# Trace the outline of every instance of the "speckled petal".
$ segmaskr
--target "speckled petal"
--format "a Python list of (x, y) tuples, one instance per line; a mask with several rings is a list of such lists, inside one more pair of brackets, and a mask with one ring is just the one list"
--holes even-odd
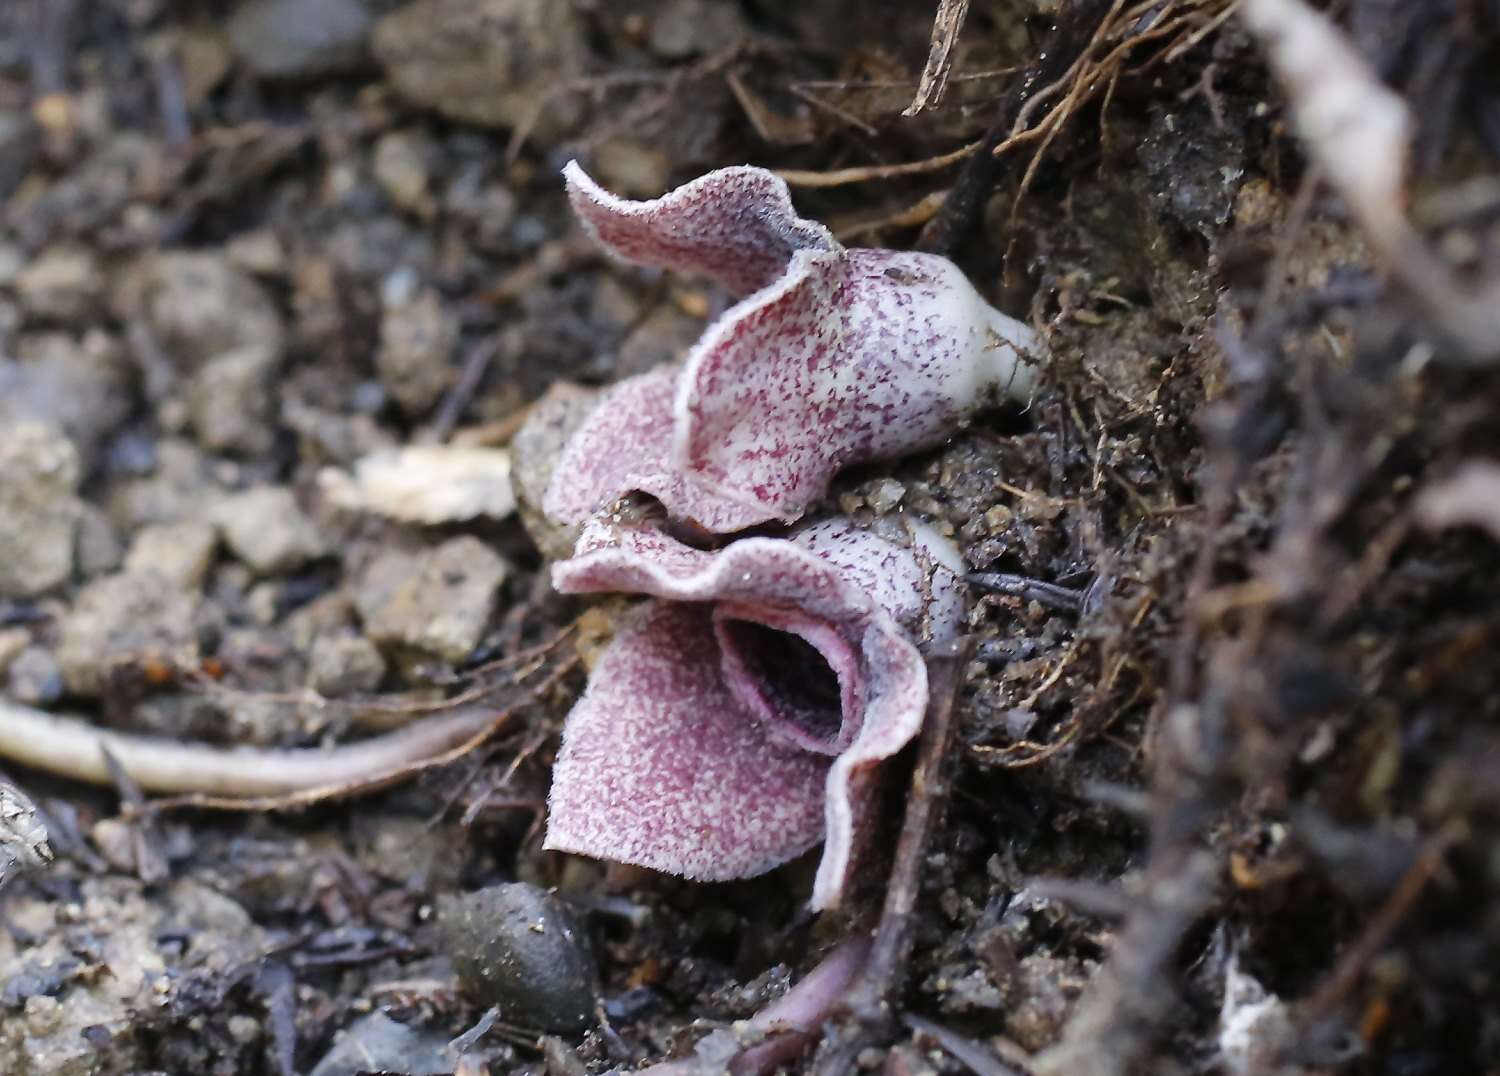
[(712, 172), (649, 202), (621, 199), (598, 186), (574, 160), (564, 170), (569, 197), (575, 211), (596, 240), (614, 254), (632, 263), (709, 275), (738, 297), (768, 285), (782, 275), (794, 251), (806, 249), (833, 251), (841, 249), (826, 227), (797, 217), (785, 182), (767, 170), (749, 166), (729, 167)]
[[(857, 657), (857, 671), (840, 676), (845, 687), (857, 676), (854, 695), (864, 701), (862, 713), (846, 714), (837, 744), (841, 752), (827, 773), (824, 830), (827, 838), (812, 902), (815, 908), (829, 908), (840, 901), (852, 863), (868, 840), (877, 764), (900, 750), (918, 732), (927, 702), (926, 666), (909, 638), (926, 629), (943, 638), (957, 630), (963, 610), (958, 577), (924, 557), (835, 519), (804, 527), (790, 538), (745, 538), (715, 553), (693, 549), (654, 529), (618, 528), (596, 521), (583, 531), (575, 558), (553, 566), (554, 585), (568, 593), (615, 591), (642, 593), (704, 608), (712, 602), (766, 610), (768, 621), (790, 617), (835, 630)], [(751, 721), (748, 706), (735, 705)]]
[(795, 254), (783, 278), (737, 305), (711, 326), (689, 355), (677, 389), (672, 461), (680, 471), (726, 497), (759, 506), (770, 516), (793, 521), (825, 494), (832, 476), (849, 464), (894, 457), (940, 443), (995, 390), (1026, 400), (1033, 389), (1033, 371), (1017, 357), (1036, 348), (1031, 330), (990, 308), (951, 261), (932, 255), (876, 250), (835, 253), (807, 250)]
[(639, 865), (707, 882), (753, 876), (785, 862), (818, 843), (824, 829), (824, 786), (831, 760), (775, 741), (729, 694), (719, 674), (719, 654), (705, 606), (655, 602), (638, 611), (611, 643), (593, 672), (588, 688), (566, 721), (562, 748), (554, 768), (546, 848)]
[(713, 533), (730, 533), (771, 519), (763, 507), (717, 494), (686, 476), (670, 462), (673, 404), (678, 369), (661, 367), (622, 381), (609, 390), (566, 444), (543, 500), (543, 511), (553, 519), (570, 524), (580, 523), (629, 492), (641, 491), (659, 499), (674, 518), (691, 521)]

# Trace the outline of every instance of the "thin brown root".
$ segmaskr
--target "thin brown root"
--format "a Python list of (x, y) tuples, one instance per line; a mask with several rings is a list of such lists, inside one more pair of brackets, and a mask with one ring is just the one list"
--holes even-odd
[[(1018, 112), (1010, 134), (991, 151), (998, 157), (1026, 143), (1039, 143), (1028, 162), (1013, 201), (1012, 214), (1018, 209), (1050, 146), (1079, 108), (1100, 95), (1112, 96), (1113, 87), (1128, 58), (1145, 43), (1167, 39), (1167, 44), (1142, 66), (1142, 71), (1164, 57), (1169, 63), (1221, 27), (1240, 0), (1169, 0), (1158, 9), (1138, 4), (1126, 9), (1123, 0), (1115, 0), (1099, 23), (1086, 47), (1061, 77), (1032, 94)], [(1042, 105), (1061, 94), (1061, 99), (1034, 123), (1033, 116)]]
[(962, 161), (978, 150), (983, 142), (979, 140), (945, 154), (922, 160), (897, 164), (854, 167), (828, 171), (783, 170), (776, 173), (789, 185), (804, 187), (831, 187), (883, 180), (937, 171)]
[(869, 234), (891, 228), (910, 228), (923, 226), (938, 213), (948, 194), (948, 190), (938, 190), (930, 193), (914, 203), (873, 219), (842, 227), (833, 227), (835, 237), (841, 241), (847, 242)]

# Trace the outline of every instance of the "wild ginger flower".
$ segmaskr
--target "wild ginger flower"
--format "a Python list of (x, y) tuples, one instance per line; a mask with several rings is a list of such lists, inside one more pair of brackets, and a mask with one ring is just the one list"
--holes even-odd
[(825, 227), (795, 215), (785, 183), (764, 168), (722, 168), (651, 201), (625, 201), (601, 189), (573, 161), (565, 170), (572, 207), (602, 246), (630, 262), (709, 275), (742, 299), (707, 329), (680, 369), (663, 368), (623, 381), (612, 389), (566, 447), (543, 503), (548, 516), (578, 524), (628, 492), (642, 491), (660, 500), (672, 517), (723, 534), (773, 520), (793, 522), (825, 494), (833, 475), (852, 463), (901, 455), (939, 443), (994, 393), (1025, 401), (1032, 395), (1039, 343), (1030, 328), (990, 307), (951, 261), (932, 254), (842, 247)]
[(553, 581), (561, 592), (636, 592), (654, 597), (622, 626), (593, 670), (588, 688), (567, 719), (551, 794), (546, 847), (650, 867), (702, 881), (758, 875), (825, 841), (811, 903), (817, 909), (836, 905), (864, 837), (879, 764), (907, 744), (920, 728), (927, 702), (926, 668), (913, 639), (947, 640), (959, 630), (962, 618), (961, 565), (953, 548), (922, 529), (913, 548), (903, 548), (837, 519), (801, 527), (786, 538), (745, 537), (716, 552), (693, 549), (654, 529), (627, 529), (597, 521), (586, 528), (574, 558), (553, 566)]

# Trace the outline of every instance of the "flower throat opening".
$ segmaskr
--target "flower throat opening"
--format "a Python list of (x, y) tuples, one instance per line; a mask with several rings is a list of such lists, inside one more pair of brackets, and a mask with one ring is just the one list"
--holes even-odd
[(724, 619), (719, 625), (724, 642), (733, 647), (745, 671), (754, 681), (759, 694), (777, 719), (797, 728), (815, 740), (832, 741), (839, 735), (843, 720), (841, 687), (837, 674), (821, 652), (801, 636), (746, 620)]

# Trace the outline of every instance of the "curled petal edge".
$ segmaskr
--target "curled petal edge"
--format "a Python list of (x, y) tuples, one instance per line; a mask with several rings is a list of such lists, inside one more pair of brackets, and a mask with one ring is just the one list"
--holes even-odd
[(794, 252), (805, 249), (836, 251), (843, 249), (826, 227), (797, 216), (786, 183), (770, 171), (755, 166), (733, 166), (712, 171), (652, 200), (632, 200), (618, 197), (597, 184), (574, 159), (563, 170), (571, 205), (592, 237), (606, 250), (631, 263), (708, 275), (736, 295), (746, 295), (769, 284), (782, 274)]
[(839, 904), (853, 863), (868, 837), (868, 825), (877, 764), (900, 751), (919, 731), (927, 705), (926, 664), (898, 621), (847, 578), (837, 566), (785, 539), (745, 538), (715, 553), (694, 550), (654, 530), (623, 530), (598, 526), (584, 532), (576, 557), (553, 566), (553, 585), (563, 593), (615, 592), (640, 593), (675, 602), (699, 603), (722, 601), (795, 609), (837, 626), (849, 641), (857, 642), (864, 687), (865, 711), (848, 747), (835, 758), (826, 775), (824, 808), (825, 844), (810, 902), (815, 911)]

